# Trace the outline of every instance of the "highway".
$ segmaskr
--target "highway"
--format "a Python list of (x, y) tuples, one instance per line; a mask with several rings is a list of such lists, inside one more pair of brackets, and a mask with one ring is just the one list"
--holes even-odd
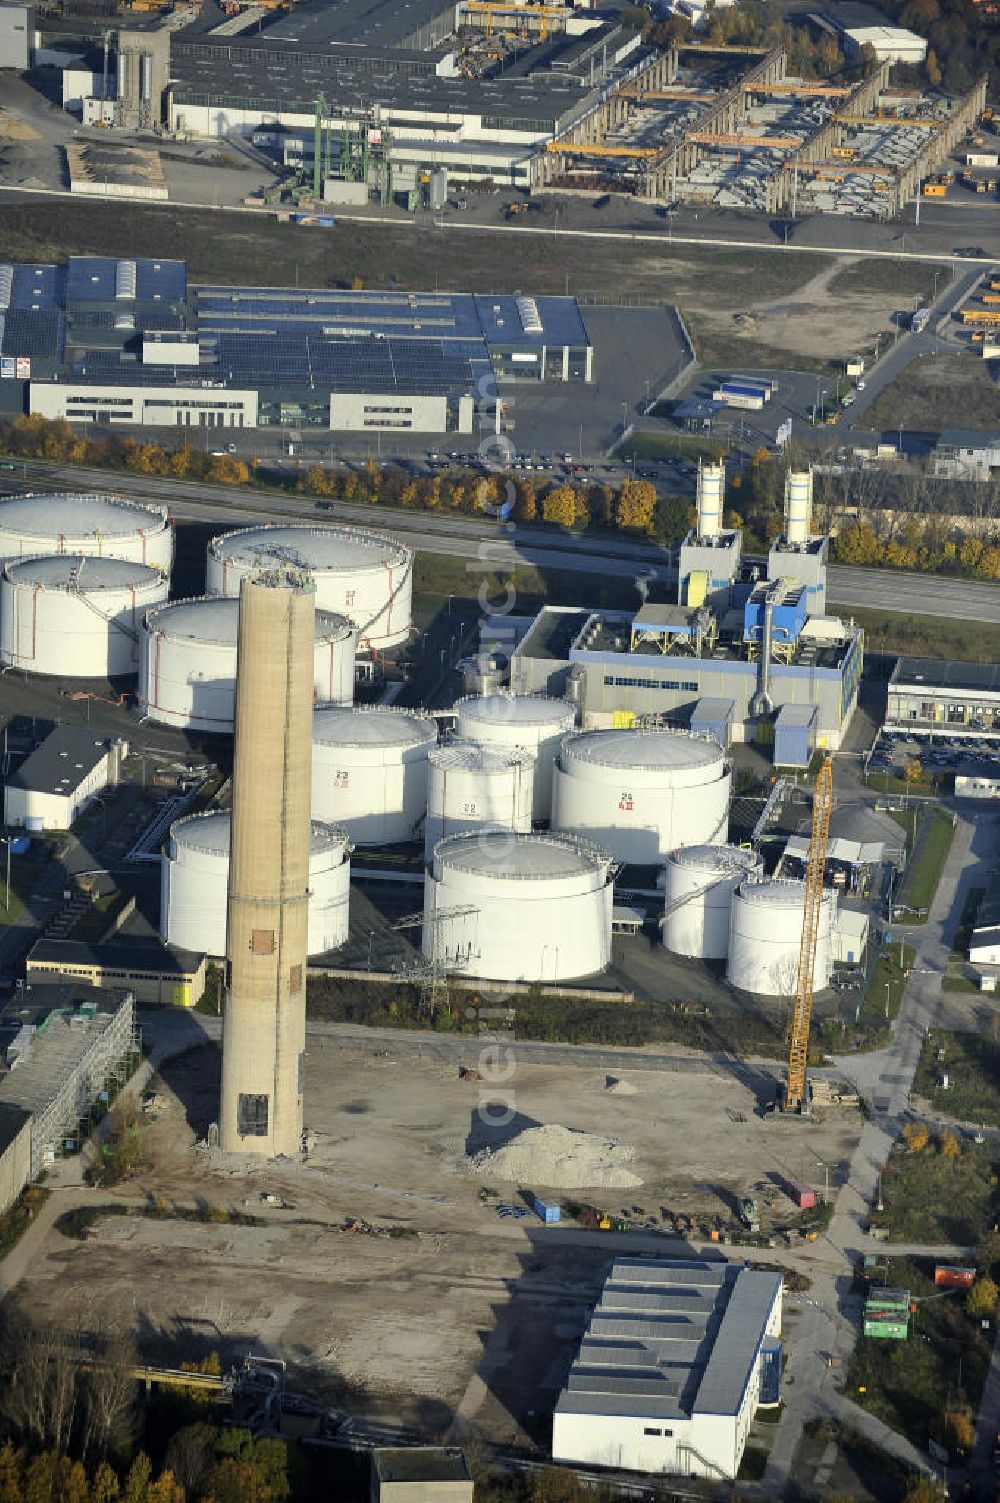
[[(311, 498), (185, 481), (29, 461), (2, 479), (8, 492), (44, 489), (117, 491), (169, 507), (171, 515), (180, 520), (216, 523), (220, 530), (265, 521), (314, 522), (319, 525), (335, 521), (387, 528), (418, 550), (468, 561), (471, 591), (484, 573), (525, 563), (544, 569), (661, 581), (673, 577), (667, 554), (656, 545), (605, 537), (558, 535), (529, 524), (494, 524), (438, 516), (388, 508), (335, 503), (332, 510), (320, 510)], [(833, 608), (869, 609), (1000, 625), (1000, 588), (989, 584), (891, 571), (834, 566), (829, 569), (828, 595)]]

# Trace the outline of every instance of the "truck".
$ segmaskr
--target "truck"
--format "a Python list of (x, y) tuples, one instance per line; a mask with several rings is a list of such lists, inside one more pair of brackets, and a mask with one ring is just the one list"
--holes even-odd
[(764, 398), (760, 393), (742, 392), (729, 388), (719, 387), (713, 394), (713, 400), (735, 409), (760, 411), (764, 405)]
[(740, 375), (734, 375), (727, 380), (720, 383), (722, 387), (727, 388), (731, 387), (743, 390), (749, 390), (760, 393), (765, 401), (770, 401), (775, 390), (777, 384), (764, 378), (751, 377)]
[(926, 326), (929, 320), (930, 312), (928, 308), (918, 308), (912, 315), (910, 326), (912, 332), (919, 334)]

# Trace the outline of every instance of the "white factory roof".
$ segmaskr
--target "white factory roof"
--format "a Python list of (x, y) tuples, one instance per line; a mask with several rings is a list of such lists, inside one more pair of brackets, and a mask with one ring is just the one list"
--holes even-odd
[(781, 1276), (721, 1262), (683, 1262), (618, 1259), (613, 1265), (556, 1407), (558, 1413), (680, 1419), (700, 1414), (733, 1416), (738, 1413), (781, 1288)]
[(454, 708), (461, 716), (485, 721), (515, 723), (523, 725), (543, 725), (563, 723), (574, 715), (573, 708), (565, 701), (539, 695), (518, 695), (501, 691), (483, 696), (467, 696), (456, 701)]
[(435, 846), (435, 862), (445, 868), (505, 879), (564, 878), (592, 872), (596, 866), (610, 863), (611, 857), (599, 845), (575, 836), (543, 833), (511, 835), (507, 830), (466, 833), (447, 837)]
[(641, 768), (686, 769), (713, 765), (723, 760), (723, 754), (717, 742), (690, 735), (684, 731), (660, 730), (641, 731), (629, 729), (588, 731), (568, 736), (563, 744), (564, 753), (578, 760), (602, 766), (629, 769)]
[[(191, 849), (201, 851), (207, 854), (229, 855), (231, 839), (231, 811), (225, 810), (193, 815), (179, 820), (171, 826), (170, 834), (175, 841)], [(312, 820), (310, 839), (310, 854), (317, 854), (347, 843), (347, 833), (340, 827)]]
[(469, 742), (457, 741), (452, 743), (431, 748), (429, 759), (434, 766), (444, 770), (479, 772), (486, 774), (497, 773), (515, 765), (531, 769), (538, 759), (531, 750), (512, 747), (481, 746)]
[(312, 738), (314, 742), (339, 746), (386, 746), (404, 748), (437, 741), (437, 724), (433, 718), (420, 712), (373, 707), (323, 709), (314, 713)]
[[(235, 647), (237, 642), (239, 605), (238, 597), (207, 596), (176, 601), (152, 608), (146, 614), (146, 627), (172, 637), (201, 641), (209, 644)], [(354, 628), (345, 618), (332, 612), (317, 610), (315, 614), (315, 636), (317, 640), (329, 638), (343, 640), (352, 635)]]
[(370, 530), (336, 526), (331, 527), (277, 526), (246, 529), (218, 536), (211, 541), (209, 548), (219, 560), (251, 565), (262, 559), (281, 560), (314, 570), (347, 573), (381, 564), (403, 564), (411, 552), (405, 545), (386, 534)]
[(23, 586), (39, 585), (46, 589), (71, 589), (86, 592), (150, 588), (162, 581), (164, 577), (159, 570), (138, 562), (76, 554), (56, 554), (8, 561), (4, 571), (10, 582)]
[(167, 513), (165, 509), (142, 504), (124, 497), (68, 493), (14, 496), (0, 502), (0, 530), (8, 530), (39, 538), (91, 536), (97, 532), (105, 537), (127, 535), (164, 525)]

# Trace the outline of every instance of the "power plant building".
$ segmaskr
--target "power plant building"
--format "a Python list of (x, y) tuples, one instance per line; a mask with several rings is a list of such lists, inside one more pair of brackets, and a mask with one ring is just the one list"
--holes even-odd
[(735, 1480), (762, 1392), (768, 1349), (781, 1334), (782, 1282), (780, 1275), (726, 1263), (616, 1258), (596, 1304), (553, 1415), (552, 1460), (650, 1473)]

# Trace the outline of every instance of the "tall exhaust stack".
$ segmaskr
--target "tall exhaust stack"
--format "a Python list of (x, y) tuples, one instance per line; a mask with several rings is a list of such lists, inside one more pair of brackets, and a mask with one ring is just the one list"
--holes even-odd
[(725, 488), (725, 470), (723, 464), (699, 464), (696, 489), (697, 535), (699, 541), (719, 538), (722, 528)]
[(226, 939), (226, 987), (219, 1142), (222, 1150), (273, 1156), (298, 1154), (302, 1141), (310, 822), (315, 592), (311, 579), (292, 570), (278, 570), (242, 581), (239, 611), (232, 820)]
[(786, 475), (785, 486), (785, 505), (784, 528), (786, 541), (791, 545), (801, 547), (808, 545), (810, 535), (813, 492), (813, 477), (811, 468), (803, 471), (789, 470)]

